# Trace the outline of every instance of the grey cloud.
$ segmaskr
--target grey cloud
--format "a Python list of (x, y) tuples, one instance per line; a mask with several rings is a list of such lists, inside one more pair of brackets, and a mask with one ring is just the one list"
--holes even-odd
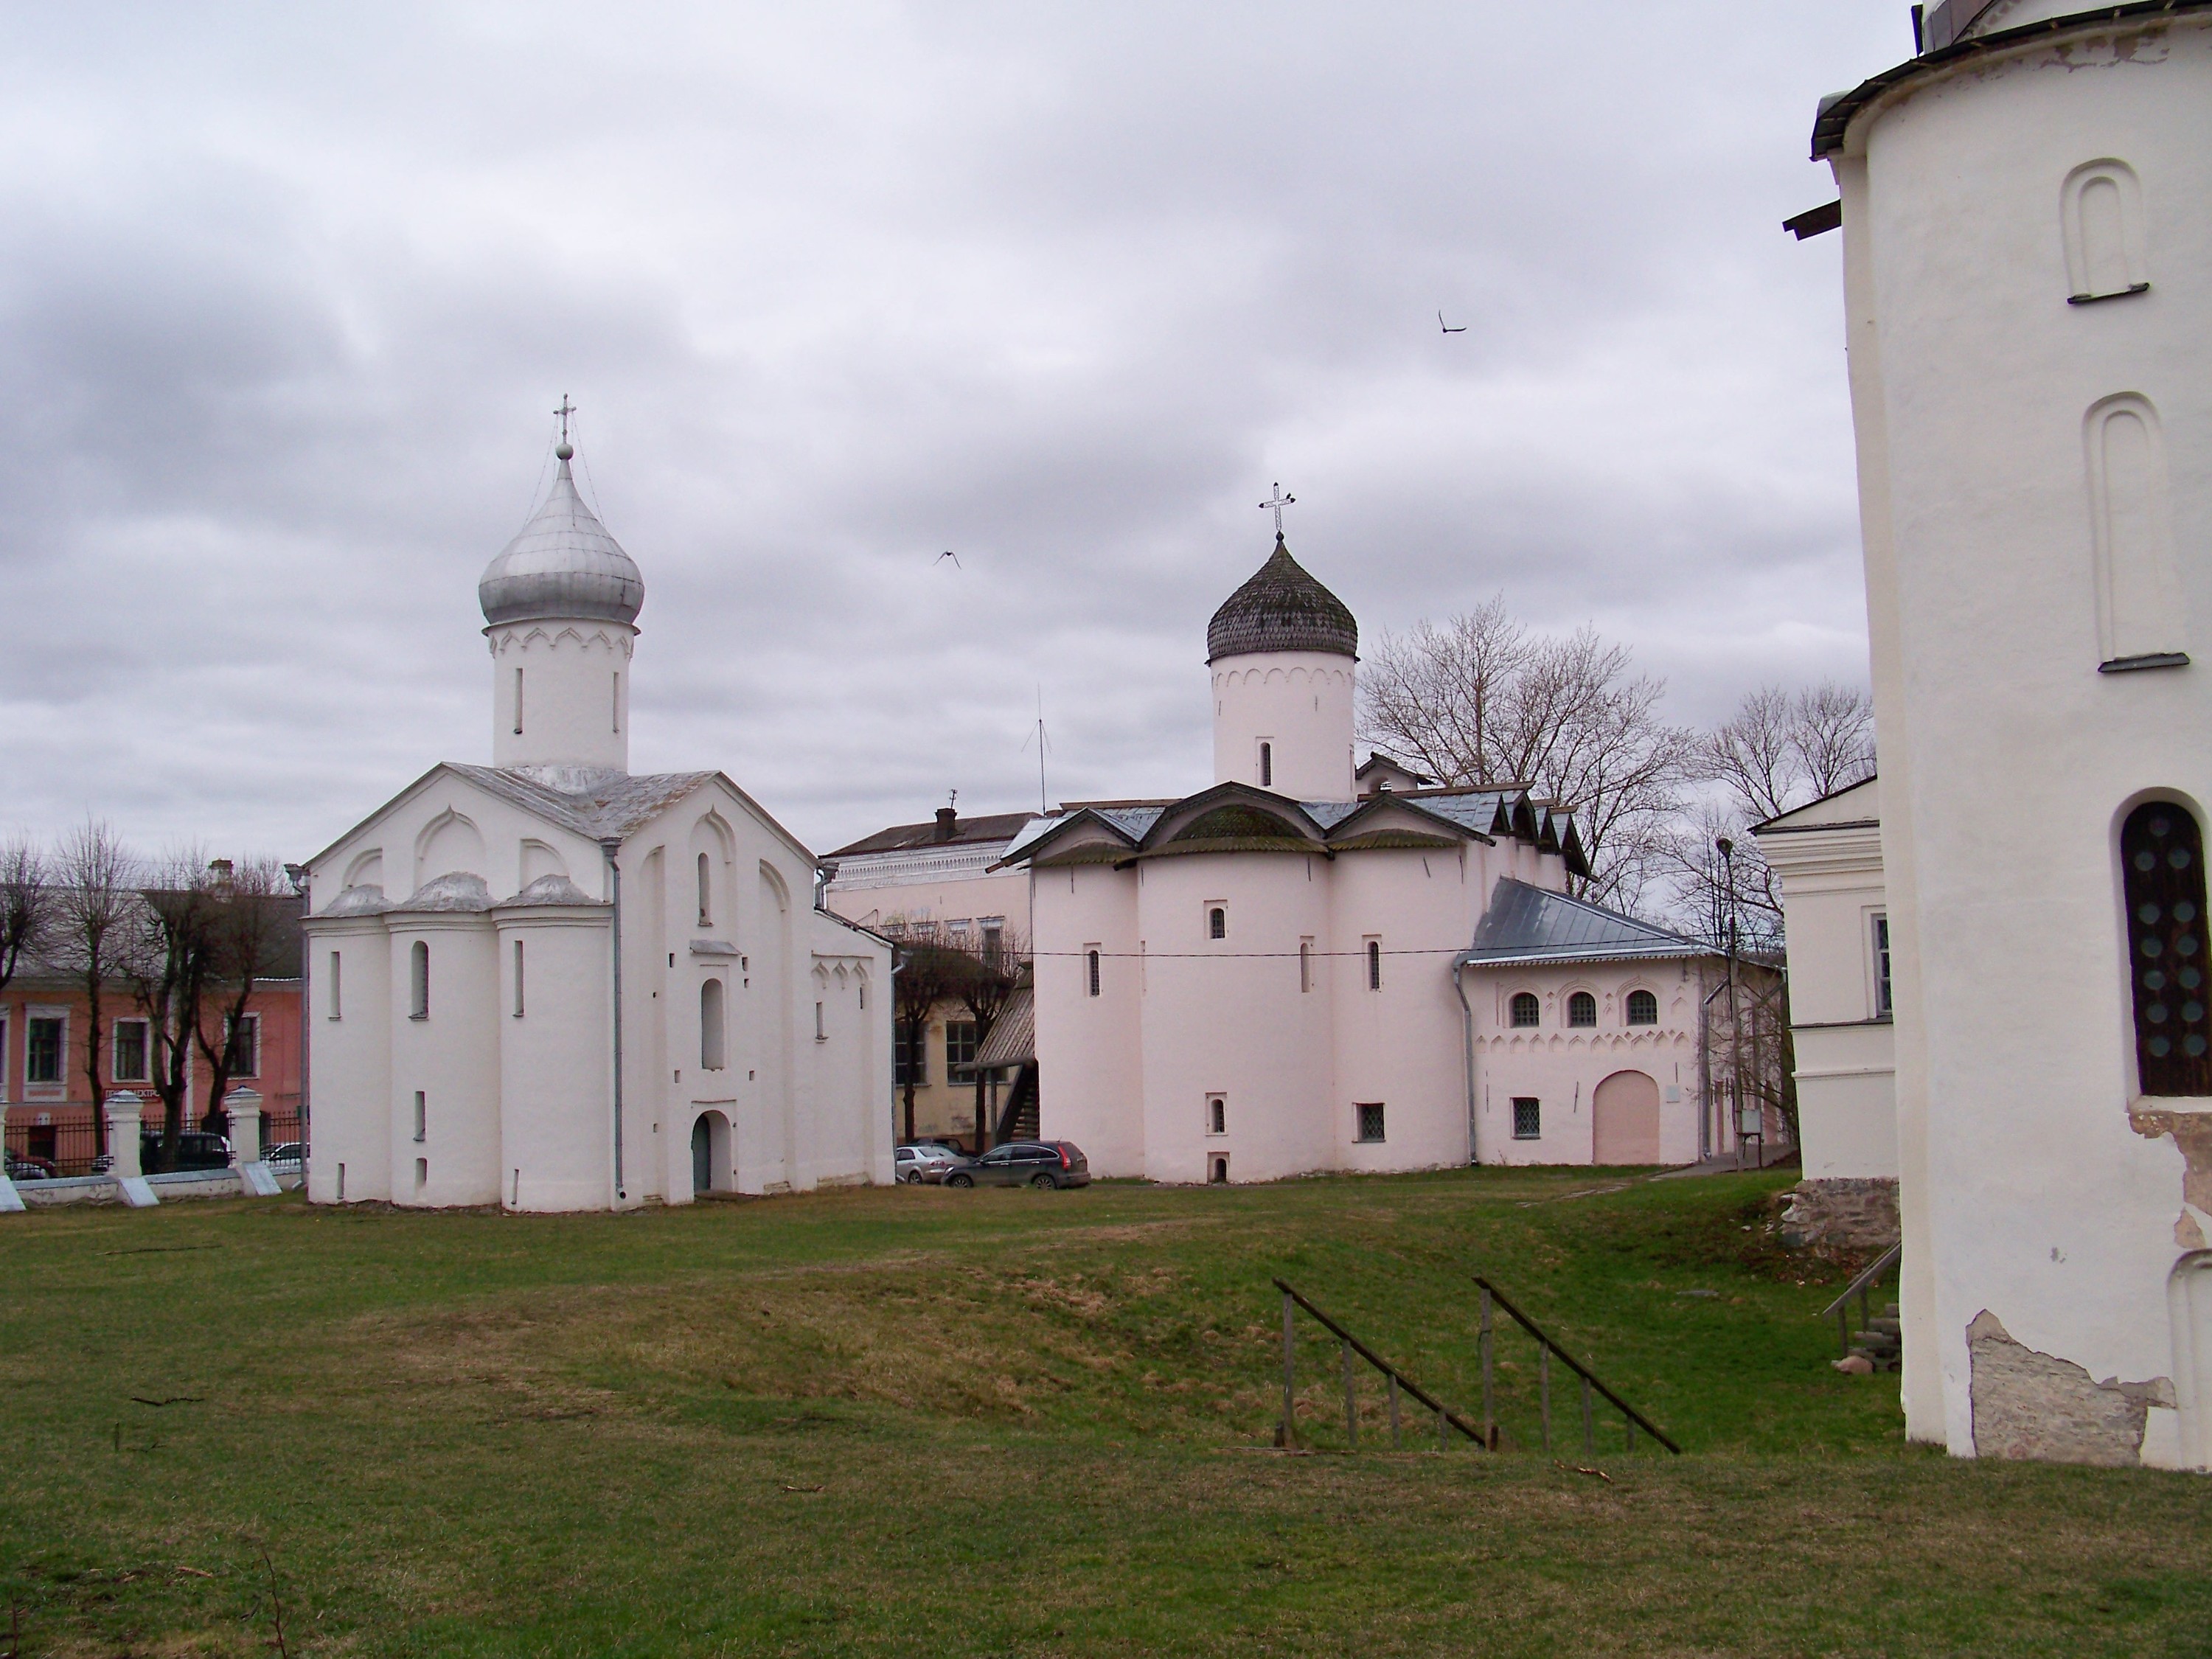
[(78, 7), (0, 20), (0, 564), (9, 642), (0, 656), (0, 820), (50, 831), (91, 809), (143, 841), (297, 853), (320, 844), (435, 758), (483, 759), (489, 744), (476, 574), (531, 511), (561, 392), (577, 397), (586, 491), (646, 572), (635, 763), (725, 766), (802, 836), (825, 846), (922, 811), (954, 787), (978, 811), (1035, 799), (1033, 723), (1042, 687), (1056, 797), (1178, 791), (1206, 777), (1205, 618), (1267, 549), (1259, 499), (1277, 477), (1299, 495), (1292, 544), (1378, 633), (1504, 592), (1542, 627), (1597, 621), (1670, 679), (1678, 716), (1709, 720), (1758, 680), (1863, 673), (1863, 628), (1833, 245), (1789, 243), (1776, 224), (1828, 188), (1802, 154), (1814, 97), (1903, 55), (1902, 9), (1883, 0), (1807, 10), (1621, 3), (1507, 9), (398, 6), (362, 21), (279, 6), (204, 15)]

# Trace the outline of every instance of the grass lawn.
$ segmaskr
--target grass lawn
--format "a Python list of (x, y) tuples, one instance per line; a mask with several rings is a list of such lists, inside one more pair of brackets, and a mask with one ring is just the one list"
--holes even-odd
[[(274, 1654), (273, 1571), (290, 1654), (837, 1654), (2143, 1655), (2212, 1654), (2212, 1486), (2197, 1476), (1963, 1462), (1903, 1445), (1893, 1379), (1838, 1376), (1832, 1330), (1812, 1317), (1839, 1285), (1776, 1250), (1764, 1229), (1779, 1175), (1646, 1182), (1570, 1172), (1490, 1170), (1206, 1190), (1105, 1183), (1082, 1193), (866, 1191), (583, 1218), (309, 1209), (295, 1200), (40, 1212), (0, 1221), (0, 1656), (12, 1607), (21, 1655)], [(1429, 1424), (1393, 1453), (1380, 1389), (1364, 1378), (1360, 1450), (1346, 1455), (1335, 1346), (1303, 1319), (1301, 1428), (1317, 1455), (1269, 1452), (1279, 1397), (1279, 1273), (1470, 1418), (1480, 1409), (1472, 1272), (1485, 1272), (1687, 1449), (1623, 1451), (1618, 1414), (1601, 1414), (1599, 1453), (1483, 1452), (1459, 1437), (1439, 1456)], [(1500, 1339), (1499, 1413), (1516, 1443), (1535, 1440), (1534, 1348), (1514, 1333)]]

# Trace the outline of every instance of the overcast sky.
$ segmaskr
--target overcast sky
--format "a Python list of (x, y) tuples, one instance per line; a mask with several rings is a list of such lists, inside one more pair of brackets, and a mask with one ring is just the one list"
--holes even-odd
[(1034, 805), (1040, 694), (1053, 799), (1181, 793), (1211, 781), (1204, 625), (1271, 545), (1260, 499), (1282, 481), (1292, 550), (1377, 635), (1493, 594), (1546, 629), (1594, 622), (1668, 681), (1674, 716), (1706, 723), (1762, 680), (1865, 679), (1864, 626), (1835, 236), (1797, 245), (1778, 222), (1834, 194), (1805, 153), (1815, 100), (1911, 54), (1902, 0), (1317, 6), (19, 6), (0, 17), (0, 825), (51, 834), (92, 812), (143, 844), (304, 856), (438, 760), (488, 761), (490, 689), (474, 584), (543, 491), (561, 395), (578, 403), (579, 482), (647, 582), (634, 680), (634, 770), (720, 767), (817, 848), (927, 813), (957, 787), (963, 812)]

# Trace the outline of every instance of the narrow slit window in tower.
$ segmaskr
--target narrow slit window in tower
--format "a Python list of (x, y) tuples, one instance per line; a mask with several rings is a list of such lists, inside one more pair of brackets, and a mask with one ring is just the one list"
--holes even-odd
[(2134, 810), (2123, 824), (2121, 840), (2139, 1093), (2150, 1097), (2212, 1096), (2212, 995), (2208, 995), (2202, 832), (2192, 812), (2172, 801), (2153, 801)]
[(428, 1018), (429, 1011), (429, 962), (427, 941), (416, 940), (410, 946), (410, 982), (411, 998), (410, 1018), (419, 1020)]

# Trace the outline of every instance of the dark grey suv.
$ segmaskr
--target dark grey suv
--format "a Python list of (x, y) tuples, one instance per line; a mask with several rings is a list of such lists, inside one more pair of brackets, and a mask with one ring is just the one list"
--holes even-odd
[(944, 1186), (966, 1188), (986, 1185), (1056, 1188), (1088, 1186), (1091, 1177), (1085, 1156), (1072, 1142), (1011, 1142), (947, 1171), (943, 1179)]

